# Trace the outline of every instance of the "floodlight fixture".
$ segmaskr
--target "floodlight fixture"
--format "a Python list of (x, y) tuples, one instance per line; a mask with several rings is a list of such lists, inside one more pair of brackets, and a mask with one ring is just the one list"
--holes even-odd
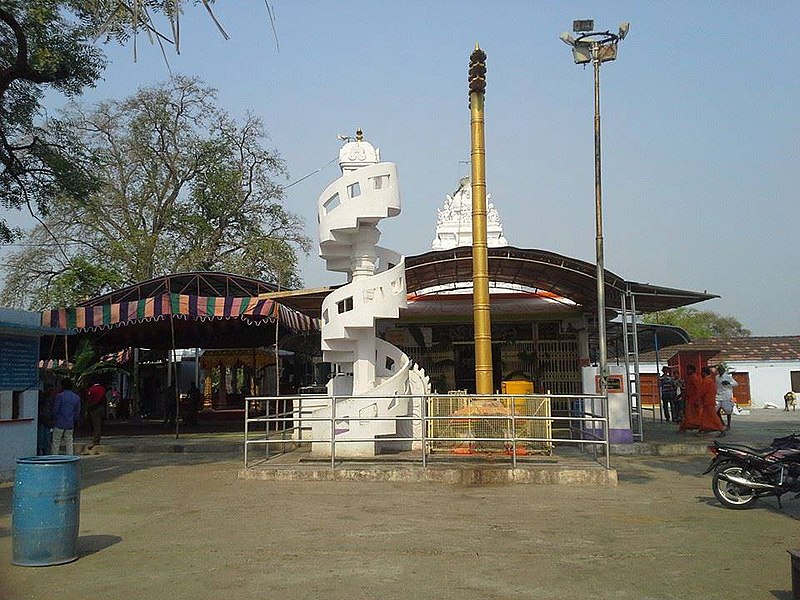
[(575, 64), (589, 64), (592, 60), (592, 49), (591, 45), (583, 43), (577, 43), (573, 45), (573, 56)]
[(627, 35), (630, 28), (630, 22), (622, 22), (619, 26), (619, 38), (620, 40), (624, 39)]
[(575, 39), (569, 32), (564, 32), (559, 36), (562, 41), (566, 44), (571, 45), (569, 46), (574, 46), (576, 40)]
[(573, 20), (573, 32), (577, 33), (590, 32), (594, 29), (594, 23), (593, 19), (586, 19), (582, 20)]

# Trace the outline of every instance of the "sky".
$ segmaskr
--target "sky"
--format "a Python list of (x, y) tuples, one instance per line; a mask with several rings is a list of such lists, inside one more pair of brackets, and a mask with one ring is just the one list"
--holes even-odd
[[(470, 140), (467, 80), (469, 55), (478, 41), (487, 54), (486, 139), (487, 184), (510, 245), (548, 250), (593, 263), (595, 256), (592, 70), (573, 64), (570, 49), (557, 38), (578, 18), (593, 18), (597, 29), (616, 30), (620, 21), (632, 22), (616, 61), (601, 66), (605, 265), (608, 270), (628, 280), (721, 295), (695, 307), (734, 316), (756, 335), (800, 335), (800, 203), (799, 120), (800, 91), (794, 34), (800, 27), (797, 2), (591, 2), (517, 0), (471, 1), (352, 1), (270, 0), (275, 14), (276, 42), (263, 0), (216, 0), (215, 13), (232, 39), (225, 41), (202, 8), (189, 8), (181, 21), (181, 55), (168, 52), (171, 72), (198, 76), (219, 90), (219, 106), (240, 117), (249, 111), (262, 118), (289, 170), (288, 185), (331, 162), (341, 145), (336, 136), (362, 128), (366, 139), (381, 148), (381, 159), (397, 163), (404, 212), (382, 222), (382, 245), (410, 255), (430, 250), (438, 209), (468, 171)], [(137, 62), (130, 47), (105, 46), (110, 63), (97, 87), (84, 93), (83, 103), (125, 97), (141, 87), (165, 80), (170, 75), (159, 50), (140, 38)], [(316, 240), (316, 205), (319, 194), (339, 173), (335, 163), (286, 190), (286, 206), (306, 219), (308, 234)], [(300, 262), (307, 287), (342, 282), (342, 274), (327, 272), (314, 251)], [(21, 214), (9, 213), (10, 223), (29, 223)], [(56, 109), (64, 99), (48, 97), (48, 108)]]

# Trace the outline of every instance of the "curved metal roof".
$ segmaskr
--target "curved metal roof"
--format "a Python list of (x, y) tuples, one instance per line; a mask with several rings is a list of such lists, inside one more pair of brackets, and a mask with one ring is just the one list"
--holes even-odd
[[(489, 281), (520, 285), (553, 293), (569, 299), (586, 308), (594, 308), (597, 304), (596, 264), (537, 249), (523, 249), (509, 246), (488, 249)], [(406, 258), (406, 280), (409, 293), (417, 293), (428, 288), (472, 281), (472, 247), (466, 246), (442, 251), (434, 251)], [(621, 308), (621, 296), (628, 290), (634, 293), (637, 312), (652, 312), (688, 305), (718, 297), (712, 294), (655, 286), (648, 284), (628, 281), (610, 271), (605, 270), (605, 291), (607, 308)]]
[(192, 272), (173, 274), (161, 276), (82, 301), (78, 306), (91, 306), (137, 300), (144, 298), (153, 297), (166, 293), (173, 293), (223, 297), (230, 296), (256, 296), (276, 291), (277, 285), (257, 279), (226, 273), (225, 272)]

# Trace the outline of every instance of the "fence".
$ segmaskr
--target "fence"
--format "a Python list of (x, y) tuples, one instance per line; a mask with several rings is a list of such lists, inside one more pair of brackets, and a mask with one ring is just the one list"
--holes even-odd
[[(290, 450), (311, 443), (311, 425), (321, 422), (329, 423), (327, 438), (313, 440), (314, 444), (324, 444), (330, 453), (330, 468), (336, 468), (336, 445), (358, 442), (390, 443), (394, 446), (401, 442), (417, 450), (423, 469), (428, 466), (429, 456), (446, 452), (453, 455), (464, 454), (505, 453), (515, 469), (519, 458), (534, 453), (550, 454), (559, 445), (578, 446), (610, 469), (608, 406), (607, 397), (598, 395), (557, 395), (553, 394), (509, 395), (432, 394), (400, 396), (394, 398), (408, 398), (413, 409), (411, 415), (400, 417), (384, 417), (361, 415), (356, 419), (361, 422), (383, 421), (410, 422), (412, 427), (401, 428), (412, 432), (410, 436), (400, 436), (383, 439), (350, 437), (343, 439), (335, 434), (337, 421), (336, 403), (351, 397), (315, 395), (246, 398), (245, 406), (244, 441), (244, 462), (246, 468), (267, 463)], [(568, 407), (567, 414), (552, 414), (550, 407), (554, 403)], [(264, 445), (264, 454), (255, 462), (253, 448)], [(315, 411), (325, 408), (329, 415), (314, 417)], [(564, 437), (554, 437), (553, 431), (567, 432)], [(271, 452), (276, 445), (280, 450)]]

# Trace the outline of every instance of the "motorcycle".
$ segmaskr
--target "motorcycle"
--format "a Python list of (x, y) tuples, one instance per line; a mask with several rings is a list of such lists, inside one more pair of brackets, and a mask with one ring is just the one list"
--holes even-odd
[(765, 448), (756, 448), (735, 444), (714, 442), (708, 449), (714, 455), (703, 475), (713, 471), (712, 490), (715, 496), (724, 507), (738, 510), (750, 508), (760, 497), (777, 496), (778, 504), (782, 509), (781, 496), (787, 493), (795, 493), (795, 498), (800, 497), (800, 434), (776, 438)]

